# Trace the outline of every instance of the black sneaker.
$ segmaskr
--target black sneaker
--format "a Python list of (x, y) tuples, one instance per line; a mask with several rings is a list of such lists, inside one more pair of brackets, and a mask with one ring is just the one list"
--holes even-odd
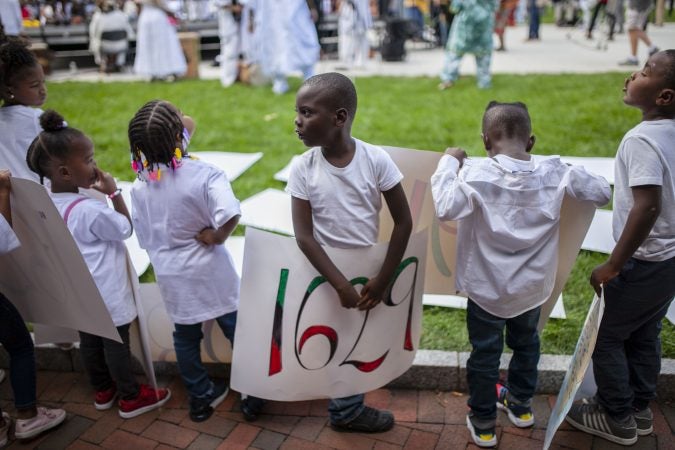
[(241, 412), (244, 416), (245, 420), (251, 422), (257, 420), (259, 415), (261, 412), (263, 407), (266, 402), (264, 399), (258, 398), (250, 395), (245, 398), (241, 400), (240, 407)]
[(394, 425), (394, 417), (391, 412), (377, 409), (365, 406), (363, 411), (355, 418), (349, 422), (345, 423), (331, 423), (331, 428), (336, 431), (341, 432), (351, 432), (374, 433), (384, 432), (390, 430)]
[(636, 423), (638, 436), (647, 436), (653, 432), (653, 414), (650, 408), (646, 407), (645, 409), (634, 412), (634, 418)]
[(525, 403), (519, 402), (509, 394), (508, 388), (499, 383), (496, 385), (497, 393), (497, 408), (506, 412), (511, 423), (520, 428), (526, 428), (532, 426), (535, 422), (530, 402)]
[(569, 424), (578, 429), (587, 433), (598, 436), (605, 439), (618, 444), (627, 446), (636, 443), (638, 439), (636, 421), (631, 415), (622, 422), (617, 421), (607, 414), (602, 407), (592, 399), (584, 399), (580, 402), (577, 402), (572, 405), (566, 419)]
[(493, 420), (491, 424), (483, 423), (474, 417), (470, 411), (466, 418), (467, 428), (469, 429), (473, 442), (479, 447), (484, 448), (497, 447), (497, 439), (495, 431), (495, 424)]
[(189, 416), (192, 421), (197, 422), (202, 422), (210, 418), (213, 413), (215, 408), (225, 399), (229, 391), (227, 384), (222, 380), (214, 380), (211, 392), (204, 397), (194, 397), (190, 399), (189, 410)]

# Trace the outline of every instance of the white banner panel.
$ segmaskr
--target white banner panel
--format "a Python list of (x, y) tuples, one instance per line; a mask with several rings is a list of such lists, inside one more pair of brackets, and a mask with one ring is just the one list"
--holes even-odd
[(543, 449), (548, 449), (558, 428), (567, 414), (574, 400), (576, 392), (583, 379), (591, 359), (595, 344), (604, 309), (604, 296), (599, 298), (595, 296), (591, 305), (575, 349), (569, 369), (566, 374), (555, 404), (552, 410), (547, 427)]
[(81, 254), (63, 220), (43, 186), (29, 180), (12, 177), (12, 192), (11, 196), (13, 227), (22, 245), (16, 250), (0, 257), (0, 291), (10, 299), (26, 321), (66, 328), (76, 329), (122, 342)]
[[(406, 371), (412, 363), (418, 346), (421, 330), (422, 296), (427, 234), (425, 230), (412, 236), (404, 258), (394, 278), (391, 296), (368, 312), (342, 308), (334, 289), (317, 273), (292, 239), (248, 227), (246, 234), (241, 296), (233, 357), (231, 386), (236, 390), (267, 399), (289, 401), (348, 396), (377, 389)], [(369, 248), (359, 249), (326, 249), (329, 256), (357, 289), (378, 272), (387, 250), (388, 243), (381, 243)]]

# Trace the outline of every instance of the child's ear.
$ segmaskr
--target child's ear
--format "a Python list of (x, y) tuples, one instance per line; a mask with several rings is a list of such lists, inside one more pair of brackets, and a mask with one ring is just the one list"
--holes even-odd
[(526, 151), (529, 152), (530, 152), (533, 147), (534, 147), (536, 139), (535, 135), (531, 135), (527, 143), (526, 147)]
[(335, 122), (336, 126), (341, 127), (345, 125), (349, 119), (349, 114), (346, 108), (340, 108), (336, 110), (335, 115)]
[(669, 106), (675, 104), (675, 90), (668, 88), (661, 90), (656, 100), (656, 106)]
[(57, 173), (60, 178), (64, 180), (70, 180), (71, 176), (70, 172), (67, 166), (65, 165), (59, 165), (56, 170)]
[(486, 150), (490, 150), (491, 148), (491, 143), (489, 138), (488, 135), (481, 133), (481, 137), (484, 144), (485, 151)]

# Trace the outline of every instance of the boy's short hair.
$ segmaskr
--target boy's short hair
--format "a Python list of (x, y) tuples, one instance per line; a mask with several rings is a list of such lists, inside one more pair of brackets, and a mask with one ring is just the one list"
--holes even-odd
[(357, 96), (355, 86), (349, 78), (342, 74), (335, 72), (330, 72), (313, 76), (304, 81), (301, 87), (305, 87), (318, 88), (322, 93), (325, 100), (331, 102), (331, 106), (336, 109), (345, 108), (353, 120), (357, 109)]
[(666, 88), (675, 89), (675, 49), (669, 49), (663, 51), (668, 60), (667, 67), (666, 67), (664, 76), (666, 83)]
[(483, 117), (482, 126), (484, 133), (489, 129), (496, 129), (500, 130), (509, 138), (519, 137), (523, 139), (528, 139), (531, 135), (531, 121), (527, 107), (523, 102), (504, 103), (498, 102), (493, 100), (487, 106)]

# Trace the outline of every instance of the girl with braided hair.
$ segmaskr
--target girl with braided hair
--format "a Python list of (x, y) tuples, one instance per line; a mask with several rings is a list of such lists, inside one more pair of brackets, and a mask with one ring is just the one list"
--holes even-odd
[(46, 100), (47, 94), (44, 72), (33, 53), (29, 50), (25, 42), (17, 38), (10, 38), (0, 32), (0, 167), (9, 169), (14, 176), (38, 181), (37, 176), (26, 167), (26, 152), (31, 142), (42, 131), (38, 119), (42, 113), (41, 107)]
[[(186, 124), (194, 123), (168, 101), (154, 100), (143, 105), (131, 120), (128, 129), (132, 168), (138, 175), (131, 192), (134, 225), (140, 246), (148, 252), (168, 314), (174, 324), (173, 340), (179, 371), (190, 397), (189, 416), (192, 421), (199, 422), (206, 420), (213, 414), (214, 408), (224, 400), (228, 392), (227, 384), (221, 380), (211, 380), (201, 360), (200, 345), (203, 338), (202, 323), (214, 319), (227, 339), (233, 344), (239, 298), (240, 281), (230, 255), (223, 244), (237, 225), (241, 213), (239, 203), (224, 172), (212, 165), (189, 158), (186, 151), (189, 135)], [(256, 415), (247, 415), (248, 420), (254, 420)]]
[[(169, 400), (171, 394), (168, 389), (155, 389), (145, 384), (139, 384), (132, 371), (129, 337), (130, 324), (138, 316), (126, 263), (126, 251), (123, 241), (132, 234), (131, 219), (119, 188), (110, 174), (99, 169), (94, 158), (94, 143), (82, 132), (67, 125), (62, 116), (49, 109), (39, 118), (43, 130), (29, 147), (26, 160), (29, 168), (39, 176), (41, 182), (47, 177), (51, 182), (51, 196), (81, 252), (114, 323), (122, 339), (122, 343), (80, 331), (80, 350), (85, 370), (95, 391), (94, 407), (98, 410), (108, 410), (117, 402), (121, 418), (131, 418), (160, 407)], [(92, 188), (105, 194), (112, 202), (114, 210), (105, 203), (78, 192), (80, 188)]]

